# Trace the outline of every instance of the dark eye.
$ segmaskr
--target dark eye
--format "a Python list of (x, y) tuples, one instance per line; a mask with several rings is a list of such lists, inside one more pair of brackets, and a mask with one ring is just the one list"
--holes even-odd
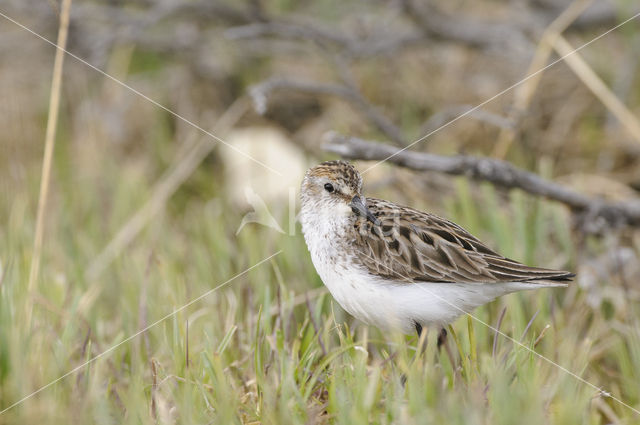
[(324, 189), (328, 192), (330, 193), (334, 192), (334, 188), (332, 184), (331, 183), (327, 183), (324, 185)]

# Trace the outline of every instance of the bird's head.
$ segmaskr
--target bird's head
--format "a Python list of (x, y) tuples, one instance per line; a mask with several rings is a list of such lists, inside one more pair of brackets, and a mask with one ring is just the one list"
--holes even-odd
[(328, 215), (333, 217), (360, 216), (365, 218), (374, 223), (379, 222), (366, 206), (366, 201), (362, 193), (362, 178), (353, 165), (345, 161), (334, 160), (322, 163), (308, 170), (302, 182), (301, 195), (303, 208), (308, 209), (319, 215)]

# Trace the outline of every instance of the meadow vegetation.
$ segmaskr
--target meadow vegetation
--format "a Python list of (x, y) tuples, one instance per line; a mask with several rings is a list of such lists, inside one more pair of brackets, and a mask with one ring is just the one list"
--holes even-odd
[[(214, 124), (250, 86), (284, 70), (316, 80), (334, 74), (320, 58), (303, 61), (288, 53), (266, 54), (263, 47), (215, 41), (223, 32), (210, 32), (219, 62), (211, 77), (196, 73), (179, 53), (129, 41), (109, 47), (99, 67), (224, 139), (233, 128), (277, 128), (302, 157), (261, 200), (284, 232), (256, 223), (240, 224), (253, 207), (242, 202), (244, 189), (233, 178), (239, 155), (218, 142), (142, 220), (141, 230), (117, 248), (112, 261), (99, 256), (146, 201), (157, 199), (158, 184), (206, 143), (216, 143), (210, 137), (73, 59), (66, 58), (59, 121), (45, 221), (43, 253), (35, 293), (26, 290), (32, 258), (53, 49), (7, 21), (0, 22), (2, 56), (13, 59), (0, 62), (0, 382), (0, 411), (0, 423), (194, 424), (437, 423), (455, 424), (640, 423), (640, 234), (634, 228), (610, 229), (597, 236), (582, 233), (565, 207), (517, 190), (508, 192), (489, 184), (430, 173), (414, 173), (385, 163), (366, 176), (365, 193), (435, 212), (460, 224), (506, 256), (531, 264), (576, 271), (579, 277), (569, 288), (510, 294), (453, 323), (447, 349), (436, 349), (436, 329), (430, 329), (425, 352), (416, 352), (416, 336), (393, 335), (366, 326), (345, 314), (326, 291), (312, 265), (298, 223), (290, 230), (289, 188), (298, 186), (296, 170), (333, 157), (321, 151), (321, 133), (331, 129), (384, 140), (386, 135), (338, 98), (294, 94), (272, 103), (271, 115), (260, 116), (247, 106), (216, 133)], [(615, 199), (637, 195), (640, 146), (566, 67), (561, 64), (543, 76), (527, 117), (504, 157), (513, 163), (586, 192)], [(492, 64), (475, 49), (440, 43), (427, 49), (400, 53), (394, 66), (380, 67), (383, 57), (355, 63), (352, 70), (364, 93), (410, 135), (422, 135), (424, 121), (443, 105), (477, 104), (523, 75), (528, 60)], [(638, 21), (583, 52), (609, 85), (628, 83), (622, 97), (637, 119), (640, 108), (640, 79), (617, 74), (638, 51)], [(445, 154), (464, 152), (490, 156), (501, 129), (481, 120), (461, 120), (414, 149)], [(278, 17), (295, 13), (340, 22), (337, 1), (322, 6), (278, 1), (264, 3)], [(11, 1), (4, 12), (55, 39), (55, 14), (26, 15), (22, 6)], [(87, 53), (79, 26), (74, 29), (72, 18), (69, 49)], [(357, 3), (344, 9), (379, 16), (384, 2), (365, 5)], [(509, 114), (509, 93), (487, 108), (496, 115)], [(574, 35), (578, 46), (607, 29), (599, 26)], [(288, 129), (289, 102), (306, 115)], [(86, 365), (17, 405), (17, 401), (89, 361)], [(252, 163), (253, 175), (271, 172)], [(28, 305), (34, 306), (31, 324), (26, 319)], [(521, 344), (495, 333), (495, 327)], [(373, 163), (360, 161), (355, 165), (364, 169)], [(254, 130), (255, 143), (260, 144), (260, 130)]]

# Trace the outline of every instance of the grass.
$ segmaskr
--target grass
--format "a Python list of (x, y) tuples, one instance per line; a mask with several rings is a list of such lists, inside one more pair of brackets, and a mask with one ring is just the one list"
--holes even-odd
[[(125, 248), (119, 246), (115, 261), (91, 278), (87, 270), (126, 222), (153, 194), (153, 188), (180, 149), (171, 117), (137, 98), (130, 121), (140, 120), (145, 136), (118, 145), (95, 129), (86, 137), (77, 137), (73, 109), (87, 97), (94, 123), (102, 122), (100, 102), (93, 103), (88, 81), (70, 78), (79, 93), (63, 93), (59, 134), (53, 158), (49, 201), (44, 218), (42, 255), (36, 295), (29, 296), (29, 273), (32, 262), (42, 155), (40, 145), (23, 141), (29, 127), (40, 128), (41, 104), (22, 110), (11, 128), (16, 134), (0, 134), (13, 156), (0, 157), (0, 328), (0, 411), (120, 343), (118, 347), (0, 415), (0, 424), (44, 423), (151, 424), (188, 423), (208, 424), (419, 423), (473, 424), (640, 423), (640, 415), (483, 325), (483, 321), (639, 410), (640, 404), (640, 304), (631, 282), (616, 272), (596, 276), (596, 288), (614, 288), (624, 295), (613, 300), (577, 287), (512, 294), (474, 311), (475, 319), (461, 318), (451, 326), (448, 351), (437, 352), (435, 340), (438, 329), (430, 329), (426, 351), (416, 355), (416, 337), (381, 333), (350, 318), (322, 288), (299, 230), (292, 236), (250, 223), (236, 236), (244, 211), (234, 204), (215, 150)], [(414, 207), (439, 209), (508, 256), (532, 264), (576, 270), (610, 247), (610, 242), (594, 239), (576, 244), (568, 214), (560, 207), (515, 191), (506, 196), (488, 184), (475, 185), (462, 178), (454, 180), (455, 194), (427, 204), (414, 198)], [(131, 340), (127, 338), (279, 250), (278, 255)], [(165, 58), (140, 52), (127, 72), (161, 76)], [(426, 115), (399, 95), (394, 101), (406, 106), (404, 124), (418, 126)], [(603, 148), (600, 122), (594, 124), (594, 149), (577, 148), (581, 158), (595, 158)], [(396, 200), (397, 190), (383, 188), (374, 195)], [(32, 299), (34, 304), (30, 327), (24, 310)], [(387, 88), (373, 72), (370, 85)], [(289, 217), (278, 213), (278, 220), (286, 230)], [(415, 80), (425, 85), (422, 66)], [(543, 174), (553, 177), (542, 158)], [(105, 84), (104, 93), (115, 94), (113, 87)]]
[[(476, 321), (457, 320), (449, 342), (454, 361), (435, 349), (435, 330), (430, 331), (426, 352), (414, 361), (416, 338), (385, 334), (358, 323), (342, 312), (329, 295), (315, 291), (321, 284), (310, 261), (301, 235), (283, 235), (253, 224), (234, 236), (241, 217), (227, 199), (225, 185), (213, 183), (213, 198), (189, 194), (180, 208), (170, 208), (152, 221), (143, 232), (96, 281), (86, 281), (82, 272), (136, 205), (148, 195), (148, 184), (138, 162), (122, 163), (106, 159), (102, 169), (119, 169), (106, 184), (111, 188), (107, 199), (95, 190), (91, 179), (59, 179), (46, 222), (41, 278), (30, 332), (23, 320), (33, 227), (35, 181), (1, 202), (0, 255), (3, 276), (0, 291), (0, 409), (7, 406), (280, 249), (283, 253), (49, 388), (0, 415), (1, 423), (271, 423), (275, 424), (332, 423), (600, 423), (640, 421), (633, 412), (500, 336), (493, 353), (495, 333)], [(632, 301), (608, 317), (598, 308), (590, 308), (584, 293), (575, 286), (567, 290), (552, 290), (510, 295), (474, 312), (479, 319), (495, 326), (501, 311), (507, 309), (500, 330), (635, 407), (640, 403), (640, 339), (637, 320), (640, 310)], [(508, 255), (536, 263), (569, 266), (575, 261), (565, 212), (560, 207), (514, 192), (506, 204), (489, 185), (471, 189), (467, 180), (459, 179), (457, 195), (448, 202), (449, 216), (483, 236)], [(77, 310), (79, 299), (96, 284), (105, 288), (84, 314)], [(69, 156), (60, 156), (55, 168), (70, 167)], [(308, 300), (300, 294), (314, 290)]]

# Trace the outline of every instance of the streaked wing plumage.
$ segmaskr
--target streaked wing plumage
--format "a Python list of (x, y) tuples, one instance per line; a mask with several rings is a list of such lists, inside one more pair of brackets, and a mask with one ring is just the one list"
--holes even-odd
[(568, 272), (527, 266), (499, 255), (458, 225), (445, 219), (407, 207), (402, 207), (383, 200), (375, 199), (367, 199), (367, 207), (381, 222), (375, 225), (364, 218), (359, 218), (354, 227), (354, 248), (361, 254), (357, 256), (371, 274), (400, 281), (450, 282), (467, 283), (525, 282), (545, 284), (557, 284), (571, 279), (574, 275)]

